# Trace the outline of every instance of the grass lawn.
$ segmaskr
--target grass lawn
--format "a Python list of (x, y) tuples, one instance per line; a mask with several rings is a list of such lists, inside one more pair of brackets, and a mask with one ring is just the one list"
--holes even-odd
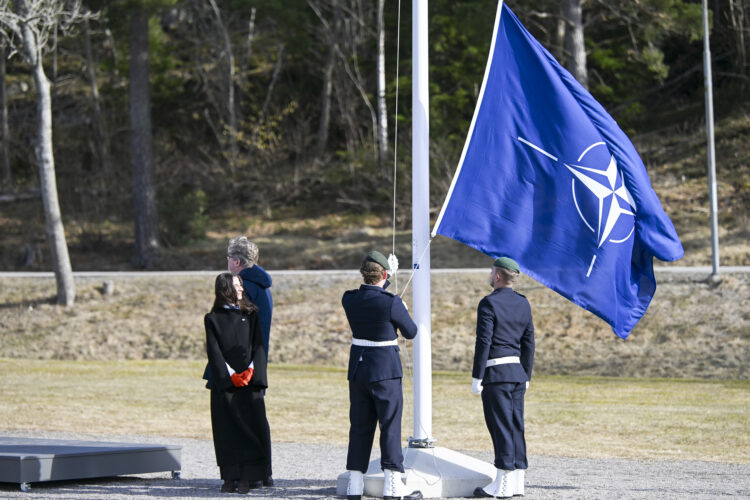
[[(581, 457), (614, 457), (638, 459), (701, 460), (750, 464), (750, 381), (724, 381), (630, 378), (541, 376), (534, 378), (526, 399), (526, 435), (529, 454)], [(3, 388), (3, 403), (0, 407), (0, 425), (7, 430), (46, 430), (108, 435), (119, 434), (153, 435), (210, 439), (209, 394), (200, 379), (204, 362), (181, 360), (132, 361), (76, 361), (0, 359), (0, 384)], [(272, 364), (269, 375), (271, 385), (266, 400), (273, 441), (346, 444), (348, 429), (348, 400), (346, 376), (344, 369)], [(461, 450), (489, 449), (491, 444), (483, 419), (480, 398), (470, 394), (470, 374), (461, 372), (437, 372), (433, 374), (433, 433), (440, 446)], [(412, 433), (411, 378), (405, 377), (404, 440)]]

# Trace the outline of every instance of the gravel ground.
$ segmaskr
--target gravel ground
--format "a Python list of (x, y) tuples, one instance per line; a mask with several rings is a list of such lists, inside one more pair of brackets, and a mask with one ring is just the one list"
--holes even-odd
[[(530, 455), (530, 466), (526, 476), (526, 499), (683, 499), (750, 498), (750, 466), (745, 465), (692, 461), (638, 461), (615, 459), (581, 459)], [(2, 435), (48, 438), (174, 444), (182, 446), (182, 479), (173, 481), (169, 473), (160, 473), (74, 481), (34, 483), (29, 493), (22, 493), (16, 484), (0, 483), (0, 498), (91, 499), (127, 499), (143, 497), (162, 499), (237, 497), (219, 493), (220, 483), (211, 441), (131, 436), (96, 436), (76, 434), (0, 431)], [(268, 498), (318, 499), (336, 498), (336, 477), (345, 470), (346, 447), (287, 443), (274, 443), (273, 469), (276, 487), (251, 491), (250, 496)], [(464, 452), (483, 460), (492, 461), (490, 452)]]

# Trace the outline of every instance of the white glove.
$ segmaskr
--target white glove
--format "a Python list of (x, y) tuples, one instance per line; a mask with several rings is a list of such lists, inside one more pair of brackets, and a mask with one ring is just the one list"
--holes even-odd
[(471, 388), (473, 394), (478, 395), (482, 392), (483, 388), (481, 379), (472, 378), (472, 383), (472, 390)]
[(525, 383), (525, 387), (527, 391), (528, 390), (530, 383), (530, 381), (526, 381)]
[(390, 253), (387, 259), (387, 260), (390, 267), (390, 273), (391, 275), (395, 274), (398, 269), (399, 263), (397, 258), (394, 254)]

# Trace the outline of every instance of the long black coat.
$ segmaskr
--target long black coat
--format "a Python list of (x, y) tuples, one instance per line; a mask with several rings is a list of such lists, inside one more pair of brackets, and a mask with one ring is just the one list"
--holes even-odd
[(204, 319), (206, 331), (206, 347), (211, 376), (207, 384), (208, 389), (231, 390), (236, 390), (232, 383), (226, 366), (227, 362), (237, 373), (243, 372), (252, 361), (254, 365), (254, 374), (248, 386), (258, 389), (264, 389), (268, 387), (267, 376), (267, 365), (262, 330), (257, 312), (247, 314), (234, 309), (219, 309), (206, 315)]
[[(266, 354), (264, 349), (262, 329), (256, 312), (248, 314), (232, 309), (220, 309), (207, 314), (205, 318), (207, 355), (211, 373), (207, 386), (211, 389), (211, 414), (215, 453), (223, 480), (261, 480), (271, 476), (271, 445), (270, 430), (266, 415), (263, 391), (267, 386)], [(245, 371), (252, 360), (254, 367), (254, 374), (248, 386), (238, 388), (232, 384), (227, 364), (237, 373)]]

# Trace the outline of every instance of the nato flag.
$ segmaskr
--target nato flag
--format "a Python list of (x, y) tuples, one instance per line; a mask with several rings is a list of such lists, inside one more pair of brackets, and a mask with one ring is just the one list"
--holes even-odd
[(458, 240), (494, 258), (505, 254), (518, 262), (525, 273), (608, 322), (619, 337), (626, 338), (646, 310), (656, 289), (652, 257), (667, 261), (679, 259), (684, 253), (674, 227), (652, 189), (645, 167), (630, 140), (598, 102), (530, 34), (502, 1), (498, 8), (491, 49), (479, 100), (456, 174), (433, 232)]

